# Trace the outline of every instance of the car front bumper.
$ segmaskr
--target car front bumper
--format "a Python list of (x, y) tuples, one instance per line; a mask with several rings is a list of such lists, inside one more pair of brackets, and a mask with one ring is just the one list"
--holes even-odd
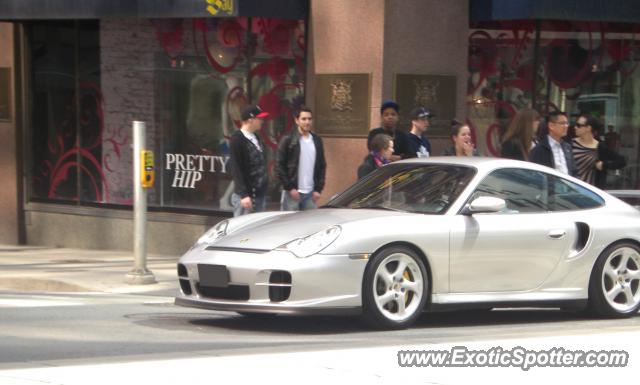
[[(207, 250), (203, 247), (195, 247), (184, 255), (179, 262), (179, 275), (181, 294), (174, 299), (176, 305), (214, 310), (263, 313), (300, 314), (359, 314), (361, 310), (362, 277), (367, 263), (366, 255), (314, 255), (307, 258), (299, 258), (287, 251), (275, 250), (261, 253), (254, 250)], [(201, 285), (201, 265), (211, 265), (224, 266), (228, 274), (228, 282), (220, 287), (211, 288)]]

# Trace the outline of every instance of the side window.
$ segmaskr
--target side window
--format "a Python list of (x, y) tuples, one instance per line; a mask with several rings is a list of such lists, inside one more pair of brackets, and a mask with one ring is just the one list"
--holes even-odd
[(478, 186), (475, 192), (471, 195), (472, 199), (482, 196), (490, 196), (504, 199), (506, 203), (506, 208), (505, 213), (521, 213), (546, 212), (548, 208), (547, 175), (538, 171), (519, 169), (501, 169), (493, 172), (484, 179)]
[(603, 205), (604, 201), (599, 195), (577, 184), (559, 177), (549, 175), (550, 187), (550, 211), (557, 211), (578, 210), (595, 208)]

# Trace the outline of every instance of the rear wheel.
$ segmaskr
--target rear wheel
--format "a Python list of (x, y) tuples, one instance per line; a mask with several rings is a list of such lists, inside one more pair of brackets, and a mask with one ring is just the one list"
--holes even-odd
[(640, 247), (632, 243), (622, 242), (611, 245), (605, 249), (598, 258), (591, 276), (589, 288), (589, 306), (591, 311), (597, 315), (609, 317), (624, 317), (636, 314), (640, 308)]
[(423, 261), (412, 250), (402, 247), (390, 247), (376, 254), (366, 268), (363, 283), (363, 308), (365, 321), (376, 328), (395, 329), (406, 328), (416, 321), (423, 310), (428, 296), (428, 278)]

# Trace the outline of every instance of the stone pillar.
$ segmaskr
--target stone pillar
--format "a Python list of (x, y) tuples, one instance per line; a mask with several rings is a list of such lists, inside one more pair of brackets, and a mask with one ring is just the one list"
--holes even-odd
[(18, 139), (15, 90), (15, 72), (14, 25), (10, 23), (0, 23), (0, 179), (3, 183), (0, 193), (0, 244), (18, 244), (20, 231), (19, 227), (21, 222), (19, 218), (20, 209), (19, 192), (18, 156), (19, 152), (17, 148)]
[[(393, 81), (396, 73), (409, 74), (455, 75), (457, 80), (455, 113), (458, 120), (463, 120), (467, 117), (466, 102), (468, 67), (469, 0), (387, 0), (385, 8), (383, 95), (384, 99), (393, 97)], [(434, 155), (440, 155), (445, 148), (452, 144), (449, 138), (430, 138)]]
[[(384, 22), (385, 0), (312, 0), (310, 21), (307, 80), (307, 102), (309, 106), (314, 106), (314, 88), (313, 83), (315, 74), (348, 73), (371, 73), (371, 94), (369, 103), (371, 128), (379, 126), (379, 107), (381, 103), (383, 70)], [(327, 173), (326, 185), (321, 202), (323, 203), (333, 195), (342, 191), (357, 179), (357, 168), (367, 154), (366, 138), (345, 138), (330, 137), (324, 138)]]

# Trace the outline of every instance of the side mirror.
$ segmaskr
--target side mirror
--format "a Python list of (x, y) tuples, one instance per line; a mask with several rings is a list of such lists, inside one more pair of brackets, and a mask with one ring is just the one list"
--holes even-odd
[(493, 197), (486, 196), (482, 196), (475, 199), (469, 204), (466, 205), (462, 211), (462, 215), (471, 215), (481, 213), (493, 213), (503, 211), (506, 207), (506, 203), (504, 199)]

